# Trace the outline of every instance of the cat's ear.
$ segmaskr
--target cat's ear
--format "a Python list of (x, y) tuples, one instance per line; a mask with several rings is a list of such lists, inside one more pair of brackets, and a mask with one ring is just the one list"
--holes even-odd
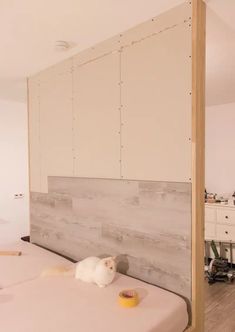
[(112, 256), (111, 258), (112, 258), (115, 262), (118, 256)]

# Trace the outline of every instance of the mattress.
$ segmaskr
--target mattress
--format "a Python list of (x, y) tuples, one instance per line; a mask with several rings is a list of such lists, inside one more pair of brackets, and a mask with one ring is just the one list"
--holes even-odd
[(43, 270), (55, 266), (59, 265), (68, 266), (73, 265), (71, 262), (58, 255), (27, 242), (21, 241), (8, 245), (0, 246), (0, 250), (4, 250), (21, 251), (23, 255), (19, 256), (0, 256), (0, 288), (4, 288), (30, 280), (35, 278), (39, 276)]
[[(188, 321), (187, 307), (185, 302), (181, 297), (159, 288), (126, 276), (119, 274), (112, 284), (105, 288), (100, 288), (93, 284), (84, 283), (71, 277), (56, 276), (43, 278), (41, 277), (25, 283), (7, 288), (0, 291), (0, 313), (1, 331), (14, 332), (118, 332), (182, 332), (186, 328)], [(139, 293), (141, 300), (139, 306), (132, 308), (122, 308), (118, 303), (118, 294), (122, 289), (134, 289)]]

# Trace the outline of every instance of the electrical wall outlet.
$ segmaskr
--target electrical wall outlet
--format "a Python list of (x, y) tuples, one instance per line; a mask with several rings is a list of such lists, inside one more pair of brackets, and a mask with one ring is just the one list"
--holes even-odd
[(24, 197), (24, 194), (22, 193), (15, 193), (14, 195), (14, 199), (20, 199)]

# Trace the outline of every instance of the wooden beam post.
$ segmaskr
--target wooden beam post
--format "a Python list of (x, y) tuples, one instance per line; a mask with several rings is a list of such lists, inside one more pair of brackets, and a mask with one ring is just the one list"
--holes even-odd
[(192, 0), (192, 331), (197, 332), (204, 332), (204, 242), (204, 208), (205, 172), (205, 40), (206, 18), (206, 7), (203, 0)]

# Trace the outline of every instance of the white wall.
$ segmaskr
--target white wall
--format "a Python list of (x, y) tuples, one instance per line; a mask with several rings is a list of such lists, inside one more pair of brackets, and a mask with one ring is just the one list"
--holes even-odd
[[(28, 177), (28, 158), (27, 127), (27, 108), (26, 104), (22, 103), (0, 100), (0, 150), (1, 154), (0, 173), (0, 244), (13, 241), (25, 235), (29, 235), (29, 212)], [(14, 199), (14, 193), (24, 193), (24, 198), (20, 199)]]
[(207, 191), (214, 192), (220, 194), (228, 194), (235, 191), (235, 103), (229, 103), (231, 104), (226, 104), (207, 107), (206, 112), (206, 185)]

